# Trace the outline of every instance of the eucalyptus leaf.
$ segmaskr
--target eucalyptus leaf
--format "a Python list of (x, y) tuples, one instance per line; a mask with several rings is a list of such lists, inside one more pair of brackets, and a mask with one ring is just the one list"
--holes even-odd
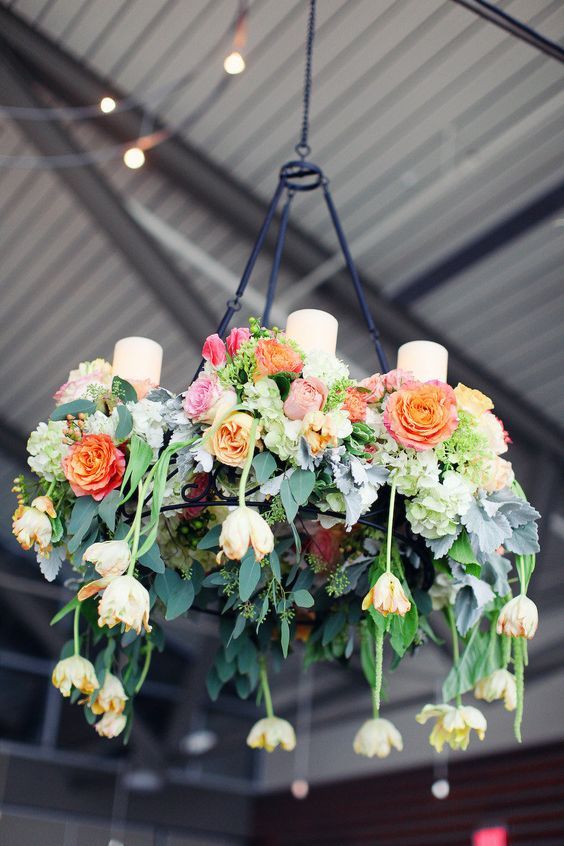
[(261, 453), (259, 453), (253, 458), (252, 465), (254, 469), (258, 484), (262, 484), (268, 481), (276, 470), (277, 466), (274, 456), (266, 450)]
[(174, 619), (187, 611), (191, 606), (194, 599), (194, 588), (190, 580), (181, 578), (177, 572), (166, 568), (165, 572), (158, 574), (155, 579), (154, 585), (157, 594), (164, 604), (166, 609), (165, 614), (165, 619), (170, 620)]
[(121, 487), (122, 494), (126, 493), (122, 502), (127, 502), (137, 490), (139, 483), (153, 460), (153, 450), (144, 440), (135, 434), (133, 434), (130, 440), (129, 447), (129, 456), (127, 465)]
[(281, 624), (281, 646), (284, 657), (286, 658), (288, 654), (290, 635), (290, 631), (288, 622), (286, 619), (282, 619)]
[(125, 405), (121, 404), (117, 406), (118, 423), (116, 427), (115, 438), (118, 443), (125, 441), (131, 433), (133, 426), (133, 419), (130, 411)]
[(297, 606), (304, 608), (311, 608), (314, 604), (314, 599), (312, 595), (306, 590), (302, 589), (293, 592), (291, 596), (292, 599)]
[(116, 512), (121, 500), (121, 494), (119, 490), (115, 489), (105, 496), (98, 506), (98, 513), (101, 519), (110, 531), (114, 533), (116, 522)]
[(154, 543), (152, 547), (138, 559), (140, 564), (156, 573), (161, 574), (165, 572), (165, 565), (161, 557), (159, 548), (157, 543)]
[(292, 475), (289, 480), (289, 487), (294, 500), (300, 505), (304, 505), (308, 500), (314, 488), (316, 479), (314, 471), (298, 469)]
[(65, 420), (69, 414), (75, 417), (80, 413), (89, 414), (93, 414), (96, 410), (96, 404), (92, 401), (85, 399), (77, 399), (59, 406), (55, 408), (50, 417), (51, 421), (58, 421)]
[(241, 561), (239, 572), (239, 596), (243, 602), (247, 601), (251, 596), (260, 581), (261, 573), (260, 563), (255, 558), (254, 550), (250, 548)]
[(289, 523), (292, 524), (297, 514), (299, 507), (291, 491), (289, 479), (284, 479), (281, 484), (280, 489), (280, 497)]
[(219, 547), (219, 539), (222, 529), (222, 525), (214, 525), (199, 542), (196, 548), (203, 550), (214, 549)]
[(118, 376), (114, 376), (112, 382), (111, 390), (113, 395), (121, 400), (125, 403), (130, 402), (138, 402), (138, 397), (135, 388), (127, 381)]

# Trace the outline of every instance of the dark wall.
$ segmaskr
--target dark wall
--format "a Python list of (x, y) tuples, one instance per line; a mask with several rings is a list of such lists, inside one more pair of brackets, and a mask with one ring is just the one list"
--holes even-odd
[(430, 788), (433, 778), (432, 768), (428, 768), (313, 788), (305, 801), (295, 801), (289, 793), (264, 796), (258, 802), (256, 808), (254, 846), (361, 846), (471, 846), (473, 829), (489, 824), (506, 824), (509, 832), (508, 846), (564, 846), (564, 743), (492, 757), (466, 761), (455, 753), (449, 765), (450, 797), (441, 801), (432, 798)]

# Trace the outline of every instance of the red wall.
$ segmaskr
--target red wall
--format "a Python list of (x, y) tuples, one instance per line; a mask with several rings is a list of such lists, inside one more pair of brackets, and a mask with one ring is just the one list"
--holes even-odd
[(256, 805), (254, 846), (361, 846), (471, 846), (473, 830), (487, 824), (506, 823), (508, 830), (508, 846), (564, 846), (564, 744), (517, 751), (505, 755), (466, 761), (460, 754), (452, 756), (449, 767), (450, 797), (439, 802), (429, 793), (433, 777), (430, 768), (312, 788), (307, 800), (297, 801), (288, 793), (269, 795), (261, 798)]

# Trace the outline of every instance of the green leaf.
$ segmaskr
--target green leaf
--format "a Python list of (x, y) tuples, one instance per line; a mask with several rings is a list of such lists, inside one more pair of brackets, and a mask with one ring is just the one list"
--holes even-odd
[(245, 617), (241, 614), (239, 614), (236, 621), (235, 625), (231, 634), (231, 638), (234, 640), (238, 639), (244, 630), (246, 625), (246, 621)]
[(418, 626), (418, 613), (416, 604), (412, 603), (410, 611), (403, 617), (397, 614), (391, 615), (391, 621), (390, 628), (391, 636), (390, 640), (392, 647), (398, 656), (402, 657), (413, 642), (417, 632)]
[(161, 557), (158, 544), (155, 542), (151, 548), (138, 559), (143, 566), (158, 574), (161, 574), (165, 573), (165, 565)]
[(281, 574), (280, 561), (279, 556), (276, 550), (277, 549), (273, 549), (269, 556), (270, 567), (275, 578), (280, 582), (282, 577)]
[(138, 400), (137, 393), (134, 387), (130, 383), (118, 376), (113, 377), (111, 389), (113, 395), (120, 399), (125, 403), (130, 402), (137, 402)]
[(501, 640), (493, 631), (489, 633), (480, 631), (477, 625), (469, 638), (457, 668), (453, 666), (444, 682), (443, 687), (443, 698), (446, 703), (458, 694), (463, 694), (471, 690), (479, 680), (502, 666)]
[(137, 435), (133, 434), (130, 441), (129, 448), (129, 457), (125, 474), (122, 482), (121, 489), (122, 495), (127, 489), (128, 481), (129, 483), (129, 489), (123, 500), (125, 503), (136, 492), (138, 485), (149, 466), (153, 460), (153, 450), (146, 442)]
[(114, 533), (116, 520), (116, 512), (121, 500), (121, 492), (117, 489), (110, 492), (98, 505), (98, 513), (101, 519), (112, 533), (113, 531)]
[(375, 650), (374, 641), (367, 625), (362, 625), (360, 637), (360, 656), (362, 669), (366, 679), (370, 687), (374, 687), (375, 681)]
[(295, 501), (300, 505), (304, 505), (308, 500), (314, 488), (316, 478), (314, 471), (298, 469), (289, 477), (289, 487)]
[(219, 677), (215, 666), (212, 666), (207, 675), (206, 680), (206, 686), (211, 700), (216, 701), (223, 685)]
[(165, 620), (172, 620), (184, 613), (190, 608), (194, 599), (194, 589), (190, 580), (182, 579), (177, 572), (170, 570), (165, 570), (165, 572), (157, 575), (154, 584), (157, 595), (162, 600), (166, 607)]
[(476, 577), (476, 578), (480, 578), (481, 572), (481, 565), (476, 562), (471, 562), (464, 565), (465, 572)]
[(472, 548), (468, 534), (465, 528), (463, 529), (452, 545), (448, 553), (449, 556), (462, 565), (471, 564), (476, 562), (476, 557)]
[(303, 589), (299, 589), (292, 593), (291, 597), (295, 604), (300, 607), (305, 608), (311, 608), (314, 604), (314, 599), (310, 592)]
[(278, 387), (282, 401), (284, 401), (287, 399), (290, 389), (292, 379), (288, 374), (284, 373), (278, 373), (271, 377)]
[(214, 525), (199, 542), (197, 546), (197, 549), (205, 550), (217, 548), (219, 547), (219, 538), (221, 533), (222, 527), (221, 525)]
[(298, 504), (293, 496), (288, 479), (284, 479), (281, 484), (280, 491), (280, 497), (289, 523), (292, 525), (298, 511)]
[(131, 433), (133, 426), (133, 419), (129, 409), (124, 405), (122, 404), (117, 406), (118, 422), (115, 435), (116, 440), (120, 443), (126, 440)]
[(288, 654), (290, 635), (290, 631), (288, 622), (286, 619), (282, 619), (281, 624), (281, 646), (284, 657), (286, 658)]
[(50, 622), (51, 626), (56, 624), (79, 605), (79, 599), (75, 596), (61, 609), (54, 615)]
[(265, 483), (272, 475), (276, 470), (277, 466), (276, 461), (272, 454), (268, 451), (264, 451), (256, 455), (253, 459), (252, 464), (255, 471), (256, 478), (258, 483), (261, 484)]
[(324, 625), (323, 630), (322, 645), (325, 646), (329, 644), (342, 630), (346, 622), (346, 617), (343, 610), (339, 610), (337, 613), (328, 617)]
[(239, 596), (243, 602), (248, 600), (259, 583), (261, 575), (261, 568), (255, 557), (254, 551), (251, 547), (243, 557), (239, 572)]
[(98, 503), (90, 496), (77, 497), (68, 526), (68, 533), (71, 538), (68, 544), (68, 549), (70, 553), (76, 552), (83, 538), (87, 533), (98, 510)]
[(53, 412), (49, 418), (53, 421), (60, 421), (66, 419), (67, 415), (73, 415), (75, 418), (79, 413), (92, 414), (96, 411), (96, 404), (90, 400), (84, 399), (78, 399), (58, 406)]
[(64, 528), (61, 520), (58, 515), (54, 518), (50, 518), (51, 526), (52, 530), (51, 541), (52, 544), (57, 544), (61, 539), (64, 533)]

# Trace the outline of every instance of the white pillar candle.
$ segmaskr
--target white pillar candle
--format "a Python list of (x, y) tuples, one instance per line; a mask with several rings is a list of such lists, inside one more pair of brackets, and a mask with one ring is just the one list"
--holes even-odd
[(131, 383), (147, 383), (153, 386), (158, 386), (160, 382), (163, 352), (161, 345), (150, 339), (142, 337), (128, 337), (119, 340), (115, 343), (113, 362), (113, 373)]
[(338, 327), (338, 322), (334, 316), (327, 312), (315, 309), (303, 309), (292, 312), (288, 317), (285, 334), (294, 341), (306, 352), (314, 350), (321, 350), (332, 354), (336, 353)]
[(404, 370), (411, 371), (417, 380), (422, 381), (438, 380), (443, 382), (447, 382), (448, 350), (443, 346), (435, 342), (419, 340), (421, 341), (412, 341), (404, 344), (398, 349), (397, 368)]

